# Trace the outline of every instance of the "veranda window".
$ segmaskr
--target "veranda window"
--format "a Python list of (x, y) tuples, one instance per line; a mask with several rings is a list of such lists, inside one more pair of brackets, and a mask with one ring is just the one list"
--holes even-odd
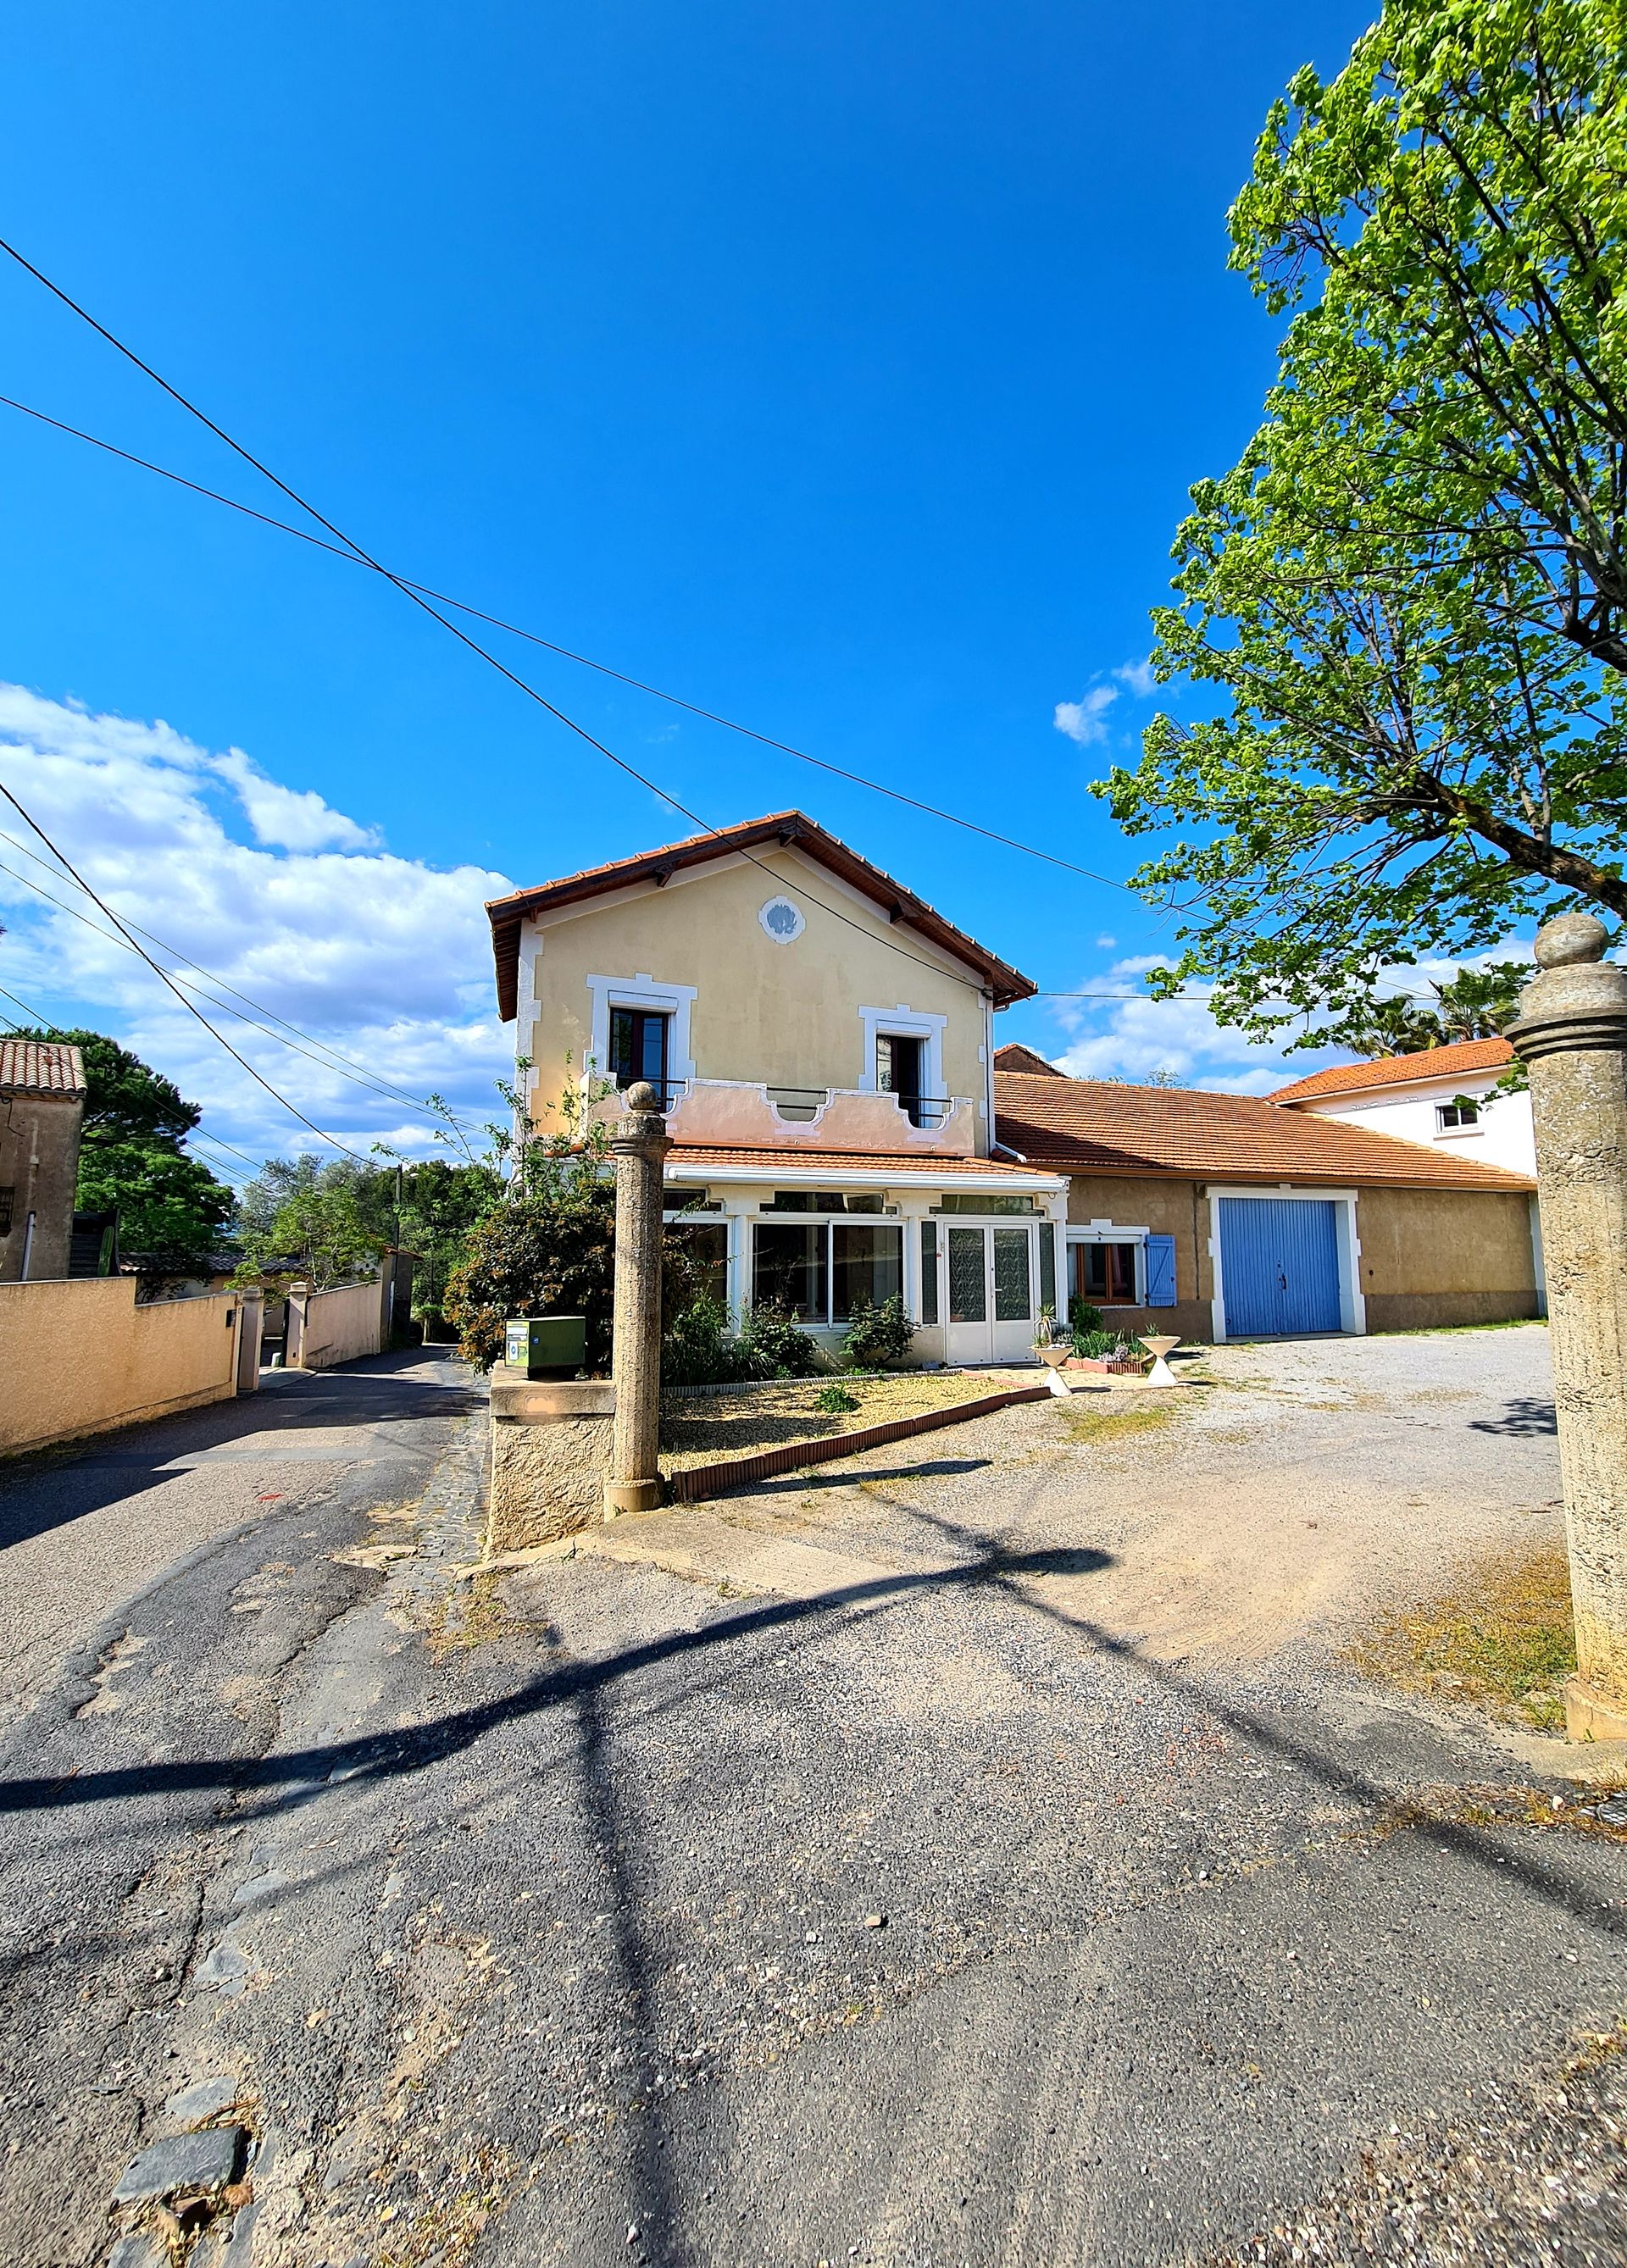
[(760, 1219), (753, 1226), (753, 1304), (781, 1306), (807, 1325), (844, 1326), (865, 1302), (875, 1305), (902, 1291), (902, 1223), (838, 1220), (791, 1222)]

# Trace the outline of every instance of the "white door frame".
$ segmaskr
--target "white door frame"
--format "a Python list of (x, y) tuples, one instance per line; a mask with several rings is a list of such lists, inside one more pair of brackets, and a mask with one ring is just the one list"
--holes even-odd
[[(1038, 1217), (983, 1218), (947, 1215), (939, 1216), (942, 1323), (946, 1359), (951, 1363), (1008, 1364), (1030, 1359), (1038, 1307)], [(949, 1235), (961, 1230), (982, 1235), (983, 1241), (984, 1318), (981, 1322), (955, 1322), (950, 1320)], [(997, 1321), (993, 1233), (999, 1230), (1014, 1230), (1026, 1235), (1027, 1250), (1028, 1312), (1021, 1320)], [(975, 1337), (975, 1345), (966, 1345), (967, 1336)]]
[(1360, 1245), (1357, 1223), (1358, 1190), (1317, 1188), (1211, 1185), (1207, 1189), (1210, 1226), (1208, 1247), (1212, 1269), (1211, 1333), (1214, 1344), (1224, 1344), (1227, 1337), (1225, 1307), (1223, 1265), (1218, 1202), (1222, 1198), (1259, 1199), (1333, 1203), (1335, 1213), (1341, 1331), (1351, 1335), (1366, 1335), (1366, 1301), (1360, 1287)]

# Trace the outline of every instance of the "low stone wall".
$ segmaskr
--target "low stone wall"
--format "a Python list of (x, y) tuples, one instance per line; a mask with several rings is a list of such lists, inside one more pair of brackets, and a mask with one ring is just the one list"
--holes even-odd
[(317, 1292), (295, 1285), (289, 1292), (285, 1363), (288, 1367), (316, 1372), (381, 1351), (385, 1287), (378, 1278), (364, 1283)]
[(37, 1448), (227, 1398), (236, 1391), (240, 1301), (232, 1292), (138, 1305), (135, 1277), (0, 1284), (0, 1454)]
[(485, 1547), (488, 1556), (528, 1549), (603, 1521), (605, 1484), (609, 1470), (616, 1390), (609, 1381), (532, 1381), (521, 1371), (500, 1364), (494, 1372), (491, 1390), (491, 1480)]

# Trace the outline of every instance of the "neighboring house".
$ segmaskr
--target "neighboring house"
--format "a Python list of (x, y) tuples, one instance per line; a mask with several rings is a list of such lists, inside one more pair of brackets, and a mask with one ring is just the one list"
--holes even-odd
[(1462, 1042), (1380, 1060), (1358, 1062), (1319, 1071), (1274, 1092), (1267, 1101), (1298, 1111), (1357, 1123), (1371, 1130), (1441, 1147), (1531, 1176), (1536, 1169), (1529, 1093), (1497, 1094), (1498, 1083), (1514, 1057), (1508, 1041), (1496, 1038)]
[(0, 1038), (0, 1283), (67, 1278), (70, 1272), (78, 1151), (86, 1088), (80, 1051), (67, 1043)]
[(1540, 1312), (1533, 1180), (1448, 1150), (1437, 1150), (1241, 1096), (1067, 1079), (1055, 1071), (1006, 1071), (1002, 1049), (995, 1077), (999, 1141), (1024, 1162), (1070, 1176), (1064, 1290), (1103, 1309), (1108, 1322), (1212, 1338), (1418, 1328), (1531, 1316)]
[(490, 905), (501, 1014), (513, 1020), (533, 1116), (541, 1125), (569, 1082), (650, 1079), (665, 1099), (674, 1146), (666, 1167), (673, 1212), (693, 1207), (691, 1233), (738, 1315), (752, 1301), (780, 1303), (833, 1342), (859, 1304), (899, 1292), (919, 1325), (922, 1358), (963, 1362), (1027, 1359), (1041, 1306), (1055, 1305), (1067, 1181), (992, 1152), (992, 1017), (1034, 991), (1032, 983), (806, 816), (789, 811), (519, 892)]
[(617, 1092), (592, 1107), (615, 1116), (622, 1090), (647, 1079), (663, 1099), (674, 1145), (666, 1166), (670, 1206), (737, 1317), (755, 1301), (786, 1307), (832, 1344), (861, 1302), (902, 1294), (923, 1360), (1007, 1362), (1028, 1359), (1038, 1317), (1078, 1292), (1131, 1329), (1176, 1329), (1201, 1337), (1488, 1319), (1536, 1312), (1528, 1179), (1240, 1098), (1070, 1081), (1027, 1049), (993, 1047), (994, 1013), (1034, 994), (1034, 983), (807, 817), (788, 811), (521, 891), (490, 904), (500, 1013), (515, 1022), (521, 1086), (534, 1124), (556, 1130), (560, 1096), (608, 1080)]

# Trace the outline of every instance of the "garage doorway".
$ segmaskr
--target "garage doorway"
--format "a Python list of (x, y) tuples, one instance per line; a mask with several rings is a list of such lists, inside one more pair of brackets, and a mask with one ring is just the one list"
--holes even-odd
[(1338, 1332), (1342, 1328), (1337, 1206), (1334, 1200), (1222, 1197), (1218, 1202), (1222, 1289), (1226, 1337), (1263, 1337)]

